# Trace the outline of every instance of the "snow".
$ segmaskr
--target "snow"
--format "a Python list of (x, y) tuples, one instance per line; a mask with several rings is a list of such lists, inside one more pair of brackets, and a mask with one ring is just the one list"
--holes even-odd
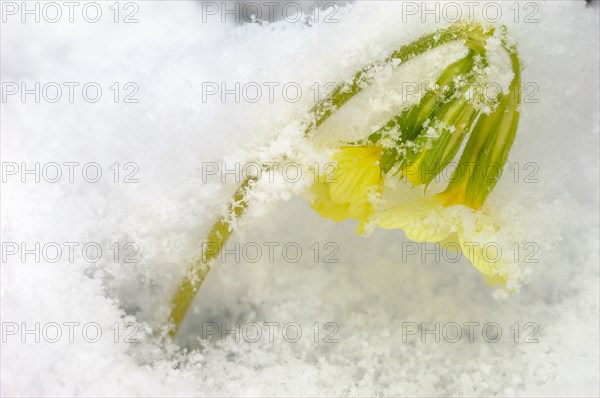
[[(356, 235), (354, 222), (331, 223), (312, 212), (303, 195), (311, 176), (289, 185), (278, 173), (272, 183), (264, 180), (228, 248), (251, 257), (258, 245), (263, 254), (257, 262), (236, 261), (233, 253), (215, 263), (175, 344), (163, 346), (152, 337), (167, 316), (170, 297), (190, 261), (197, 256), (208, 229), (237, 185), (202, 173), (208, 163), (232, 168), (235, 162), (301, 159), (305, 165), (326, 161), (327, 153), (315, 153), (303, 138), (299, 121), (314, 103), (312, 84), (346, 81), (359, 69), (424, 34), (448, 24), (421, 21), (420, 14), (403, 19), (406, 2), (340, 2), (335, 23), (292, 23), (283, 18), (259, 25), (203, 14), (203, 3), (189, 1), (140, 1), (135, 24), (114, 23), (110, 3), (102, 2), (103, 18), (91, 24), (76, 15), (75, 21), (23, 23), (14, 15), (1, 24), (1, 82), (80, 82), (72, 104), (64, 96), (57, 104), (12, 96), (1, 103), (2, 162), (63, 165), (60, 182), (33, 181), (33, 175), (9, 175), (2, 185), (1, 227), (4, 257), (9, 243), (58, 243), (64, 254), (55, 262), (8, 254), (1, 263), (1, 395), (6, 396), (134, 396), (318, 395), (385, 396), (436, 395), (599, 396), (598, 149), (599, 119), (598, 4), (586, 7), (584, 1), (519, 2), (519, 20), (515, 23), (513, 2), (499, 2), (510, 36), (519, 44), (527, 101), (521, 106), (521, 122), (506, 174), (488, 200), (514, 242), (534, 242), (539, 249), (526, 281), (514, 295), (492, 289), (466, 260), (420, 258), (433, 245), (417, 246), (418, 254), (408, 254), (414, 244), (400, 231), (376, 230), (367, 240)], [(355, 136), (385, 117), (402, 93), (376, 91), (356, 99), (366, 115), (337, 113), (322, 129), (322, 146), (337, 132)], [(205, 82), (256, 83), (264, 89), (257, 103), (216, 95), (202, 99)], [(297, 102), (286, 101), (279, 88), (270, 102), (264, 82), (297, 83), (304, 93)], [(87, 103), (79, 90), (86, 82), (97, 82), (104, 94), (98, 103)], [(103, 174), (98, 183), (85, 182), (80, 169), (95, 161)], [(498, 343), (488, 342), (481, 328), (495, 322), (503, 331)], [(91, 241), (103, 249), (100, 260), (92, 264), (81, 247)], [(431, 330), (438, 322), (442, 339), (410, 329), (422, 323)], [(128, 81), (137, 84), (136, 103), (124, 103)], [(282, 334), (284, 324), (302, 328), (299, 342), (288, 342), (295, 332)], [(230, 335), (221, 336), (221, 323), (231, 330), (240, 322), (240, 342)], [(217, 336), (199, 342), (206, 327), (218, 326)], [(70, 183), (64, 162), (80, 162)], [(253, 321), (262, 328), (262, 339), (251, 343)], [(294, 247), (284, 253), (285, 244), (302, 248), (302, 258), (293, 263)], [(533, 9), (525, 4), (537, 4), (536, 23), (523, 22)], [(125, 256), (136, 251), (129, 241), (138, 246), (137, 263), (125, 263)], [(452, 344), (454, 322), (462, 327), (462, 337)], [(77, 242), (73, 260), (67, 256), (66, 242)], [(112, 84), (119, 82), (119, 103), (114, 103)], [(477, 323), (472, 341), (467, 333), (469, 322)], [(22, 328), (34, 329), (37, 322), (41, 331), (23, 335)], [(491, 65), (502, 85), (501, 65)], [(268, 242), (275, 243), (273, 262), (268, 255)], [(268, 322), (278, 323), (270, 342)], [(51, 343), (57, 324), (63, 337)], [(98, 342), (93, 341), (96, 324), (102, 329)], [(68, 322), (76, 322), (71, 342)], [(332, 331), (337, 342), (323, 342)], [(121, 7), (120, 19), (132, 11)], [(140, 181), (124, 184), (127, 175)], [(131, 332), (138, 343), (126, 342)], [(114, 262), (116, 242), (120, 261)], [(515, 322), (520, 333), (515, 343)]]

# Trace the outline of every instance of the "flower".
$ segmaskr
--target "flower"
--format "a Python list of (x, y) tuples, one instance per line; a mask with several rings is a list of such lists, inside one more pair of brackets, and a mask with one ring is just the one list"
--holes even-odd
[[(495, 98), (485, 98), (481, 95), (468, 97), (469, 90), (485, 84), (487, 60), (486, 41), (493, 33), (475, 28), (465, 42), (468, 49), (466, 56), (448, 65), (436, 82), (434, 88), (425, 93), (419, 103), (404, 110), (364, 140), (338, 147), (331, 159), (339, 166), (330, 181), (322, 177), (312, 186), (311, 206), (323, 217), (339, 221), (350, 218), (358, 221), (357, 233), (363, 235), (369, 225), (387, 229), (402, 229), (410, 240), (425, 242), (453, 242), (490, 284), (507, 285), (511, 261), (506, 257), (490, 256), (487, 251), (490, 245), (498, 245), (494, 240), (501, 228), (483, 205), (498, 181), (515, 137), (519, 120), (520, 63), (514, 46), (510, 46), (504, 37), (501, 42), (511, 62), (513, 76), (508, 88)], [(425, 196), (415, 199), (385, 200), (388, 183), (399, 177), (414, 187), (425, 186)], [(426, 195), (427, 186), (456, 158), (465, 140), (464, 150), (445, 190), (432, 195)]]

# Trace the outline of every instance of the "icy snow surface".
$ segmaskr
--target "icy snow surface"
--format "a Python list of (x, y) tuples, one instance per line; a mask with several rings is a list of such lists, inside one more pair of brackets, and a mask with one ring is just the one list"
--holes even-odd
[[(252, 208), (229, 244), (263, 244), (297, 242), (304, 252), (299, 262), (283, 261), (279, 248), (272, 263), (265, 254), (257, 263), (236, 262), (233, 255), (215, 263), (177, 340), (178, 346), (158, 346), (151, 334), (166, 315), (171, 294), (236, 184), (213, 177), (203, 182), (202, 162), (232, 163), (305, 152), (296, 122), (314, 104), (312, 84), (349, 80), (356, 71), (405, 44), (448, 23), (421, 22), (419, 15), (402, 22), (402, 3), (389, 1), (342, 3), (333, 23), (292, 23), (282, 19), (269, 23), (237, 23), (211, 16), (203, 23), (202, 4), (194, 1), (137, 2), (139, 24), (113, 23), (109, 3), (102, 3), (105, 14), (100, 22), (23, 23), (11, 16), (1, 29), (2, 82), (99, 82), (104, 96), (98, 103), (87, 103), (78, 95), (73, 103), (22, 102), (11, 98), (1, 103), (2, 163), (97, 162), (103, 170), (102, 180), (92, 185), (75, 173), (75, 181), (19, 183), (19, 174), (2, 183), (2, 242), (80, 242), (96, 242), (104, 249), (101, 259), (93, 265), (81, 257), (81, 245), (72, 261), (65, 255), (56, 263), (12, 256), (3, 257), (1, 267), (1, 309), (2, 319), (1, 392), (3, 396), (91, 396), (350, 395), (354, 396), (453, 395), (598, 395), (598, 263), (598, 84), (598, 5), (586, 7), (584, 1), (537, 2), (536, 24), (522, 21), (534, 9), (522, 3), (502, 2), (502, 20), (519, 47), (524, 67), (522, 81), (535, 83), (526, 91), (539, 101), (522, 104), (521, 124), (509, 161), (521, 165), (519, 183), (509, 171), (489, 200), (499, 216), (540, 248), (530, 281), (508, 297), (487, 285), (479, 273), (464, 259), (453, 262), (405, 255), (407, 241), (402, 231), (376, 231), (367, 239), (356, 236), (353, 220), (335, 224), (314, 214), (301, 194), (305, 184), (272, 183), (257, 193), (257, 206)], [(298, 82), (304, 89), (299, 102), (284, 101), (278, 89), (272, 103), (265, 97), (259, 103), (220, 101), (216, 95), (202, 102), (202, 82)], [(232, 327), (257, 322), (297, 323), (304, 334), (296, 344), (284, 340), (278, 327), (271, 343), (266, 335), (256, 343), (231, 337), (198, 342), (199, 331), (209, 322)], [(455, 343), (429, 335), (406, 335), (410, 322), (443, 327), (451, 322), (497, 323), (503, 332), (497, 344), (484, 340), (479, 326), (471, 343), (465, 334)], [(86, 342), (78, 328), (71, 343), (64, 325), (60, 342), (9, 331), (12, 326), (34, 328), (34, 324), (97, 323), (103, 328), (99, 342)], [(136, 82), (138, 103), (113, 103), (112, 83)], [(138, 263), (115, 262), (110, 247), (117, 241), (122, 249), (128, 241), (139, 245)], [(122, 168), (127, 161), (137, 163), (136, 184), (113, 183), (111, 164), (120, 162), (120, 181), (132, 170)], [(336, 243), (338, 263), (315, 262), (310, 246), (318, 242), (321, 259), (331, 252), (326, 243)], [(133, 333), (140, 343), (126, 343), (126, 322), (140, 326)], [(336, 342), (322, 341), (337, 325)], [(537, 182), (525, 183), (523, 178), (534, 170)], [(319, 342), (314, 343), (314, 322), (319, 322)], [(520, 6), (519, 22), (514, 19), (514, 3)], [(518, 322), (518, 343), (511, 327)], [(533, 330), (535, 342), (523, 342)], [(115, 322), (121, 332), (115, 342)]]

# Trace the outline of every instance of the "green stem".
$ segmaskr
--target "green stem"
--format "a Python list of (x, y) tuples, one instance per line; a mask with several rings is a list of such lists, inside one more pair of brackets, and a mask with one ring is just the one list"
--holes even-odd
[(478, 43), (493, 32), (491, 27), (487, 32), (480, 24), (474, 23), (458, 22), (450, 27), (424, 36), (404, 46), (393, 52), (384, 60), (370, 65), (356, 73), (351, 82), (337, 85), (329, 95), (314, 106), (309, 113), (309, 120), (305, 132), (307, 134), (320, 125), (339, 108), (370, 84), (373, 78), (375, 69), (384, 65), (393, 65), (398, 66), (410, 60), (444, 44), (461, 40), (466, 40), (466, 45), (470, 48), (474, 47), (474, 43)]
[(233, 199), (228, 206), (227, 214), (218, 219), (212, 227), (208, 235), (207, 240), (203, 245), (201, 255), (194, 263), (183, 281), (180, 285), (171, 302), (170, 324), (169, 335), (175, 336), (181, 325), (189, 308), (194, 300), (196, 294), (207, 275), (210, 270), (210, 264), (214, 260), (228, 240), (233, 231), (232, 227), (232, 223), (243, 215), (248, 205), (247, 193), (256, 178), (248, 177), (243, 182), (234, 194)]

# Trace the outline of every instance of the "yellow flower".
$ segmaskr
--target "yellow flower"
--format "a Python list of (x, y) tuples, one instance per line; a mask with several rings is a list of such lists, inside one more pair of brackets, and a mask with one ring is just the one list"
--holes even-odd
[[(419, 103), (405, 109), (363, 140), (353, 146), (342, 146), (333, 157), (339, 168), (333, 177), (334, 181), (319, 180), (313, 187), (314, 198), (311, 205), (322, 216), (337, 221), (352, 218), (359, 221), (357, 232), (363, 234), (368, 224), (386, 229), (402, 229), (411, 240), (424, 242), (454, 242), (490, 284), (507, 285), (512, 264), (508, 256), (501, 256), (502, 245), (494, 242), (501, 230), (483, 206), (499, 179), (515, 137), (519, 122), (520, 63), (515, 47), (502, 38), (502, 47), (510, 58), (513, 76), (508, 88), (492, 99), (476, 95), (469, 99), (467, 93), (487, 79), (484, 72), (488, 66), (486, 41), (490, 34), (476, 29), (470, 33), (466, 44), (468, 51), (464, 57), (448, 65), (439, 77), (435, 86), (424, 94)], [(402, 178), (417, 186), (427, 187), (458, 155), (460, 159), (444, 192), (412, 200), (401, 198), (387, 205), (384, 178)], [(489, 247), (498, 248), (500, 256), (490, 254)]]
[(356, 232), (362, 235), (365, 231), (365, 226), (369, 221), (373, 212), (373, 201), (381, 192), (383, 180), (379, 163), (383, 150), (378, 146), (345, 146), (338, 149), (333, 158), (336, 168), (332, 175), (324, 176), (319, 176), (319, 181), (312, 186), (313, 196), (311, 203), (312, 208), (325, 218), (341, 221), (348, 218), (352, 218), (360, 221)]

